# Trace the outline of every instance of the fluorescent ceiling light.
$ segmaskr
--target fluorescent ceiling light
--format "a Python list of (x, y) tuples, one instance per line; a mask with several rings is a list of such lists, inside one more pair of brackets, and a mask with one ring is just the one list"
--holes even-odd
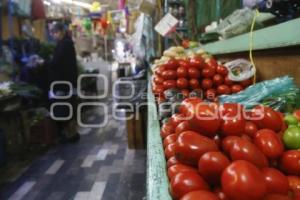
[(51, 0), (55, 3), (62, 3), (60, 2), (72, 4), (78, 6), (89, 9), (91, 8), (91, 4), (87, 3), (74, 0)]
[(43, 3), (48, 6), (51, 6), (51, 3), (48, 1), (44, 0), (44, 2)]

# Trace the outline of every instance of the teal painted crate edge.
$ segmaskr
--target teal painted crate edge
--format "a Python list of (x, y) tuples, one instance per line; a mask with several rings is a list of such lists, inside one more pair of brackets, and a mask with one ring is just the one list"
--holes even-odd
[[(160, 135), (160, 126), (157, 113), (157, 108), (155, 102), (154, 96), (151, 89), (151, 84), (149, 80), (148, 87), (148, 95), (147, 93), (148, 101), (148, 108), (147, 141), (147, 200), (172, 200), (171, 196), (170, 196), (168, 188), (169, 184), (166, 172), (166, 162), (162, 142)], [(151, 77), (150, 75), (147, 77)]]

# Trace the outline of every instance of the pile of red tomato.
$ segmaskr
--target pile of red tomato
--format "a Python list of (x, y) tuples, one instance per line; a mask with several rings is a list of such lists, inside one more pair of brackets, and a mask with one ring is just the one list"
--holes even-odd
[(172, 58), (168, 62), (157, 67), (154, 73), (153, 80), (152, 78), (153, 93), (160, 97), (159, 102), (163, 102), (164, 100), (163, 91), (170, 89), (180, 89), (183, 95), (187, 97), (190, 91), (197, 89), (201, 89), (204, 93), (204, 97), (208, 99), (212, 99), (219, 95), (230, 94), (239, 92), (247, 87), (253, 83), (252, 79), (240, 82), (239, 83), (231, 81), (228, 77), (228, 72), (227, 68), (223, 66), (218, 64), (215, 59), (212, 58), (204, 60), (201, 56), (198, 56), (187, 59), (183, 59), (179, 60)]
[(242, 105), (230, 103), (221, 105), (214, 103), (205, 103), (199, 98), (186, 98), (180, 106), (180, 112), (172, 116), (161, 128), (161, 135), (167, 161), (167, 174), (170, 181), (170, 192), (174, 200), (280, 200), (300, 199), (300, 150), (286, 150), (282, 141), (282, 135), (287, 127), (284, 122), (282, 114), (268, 107), (258, 106), (250, 110), (245, 110)]

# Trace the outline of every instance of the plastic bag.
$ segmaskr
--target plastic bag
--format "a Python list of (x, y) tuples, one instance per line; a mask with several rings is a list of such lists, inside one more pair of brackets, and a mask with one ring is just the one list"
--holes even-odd
[(256, 72), (256, 68), (248, 61), (244, 59), (238, 59), (227, 63), (224, 65), (228, 70), (229, 72), (228, 77), (230, 80), (238, 82), (246, 80), (254, 76)]
[(284, 76), (284, 77), (277, 78), (272, 80), (261, 82), (249, 87), (245, 90), (233, 95), (223, 95), (219, 97), (220, 104), (221, 103), (237, 103), (242, 104), (247, 108), (251, 108), (256, 105), (260, 104), (263, 100), (273, 95), (280, 95), (292, 89), (296, 89), (297, 88), (294, 83), (292, 78), (288, 76)]

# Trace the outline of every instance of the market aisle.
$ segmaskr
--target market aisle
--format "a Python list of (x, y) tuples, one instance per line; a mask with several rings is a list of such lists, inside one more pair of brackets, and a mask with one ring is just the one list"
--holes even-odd
[[(98, 129), (83, 129), (81, 139), (78, 144), (59, 145), (53, 148), (43, 156), (35, 160), (23, 174), (14, 181), (6, 184), (0, 191), (0, 199), (19, 200), (66, 200), (70, 199), (81, 200), (92, 200), (96, 199), (111, 200), (141, 200), (145, 195), (146, 169), (146, 152), (143, 150), (129, 150), (127, 147), (127, 142), (125, 122), (117, 121), (113, 119), (109, 115), (109, 122), (106, 127)], [(96, 122), (102, 119), (97, 110), (92, 110), (87, 114), (88, 120)]]

